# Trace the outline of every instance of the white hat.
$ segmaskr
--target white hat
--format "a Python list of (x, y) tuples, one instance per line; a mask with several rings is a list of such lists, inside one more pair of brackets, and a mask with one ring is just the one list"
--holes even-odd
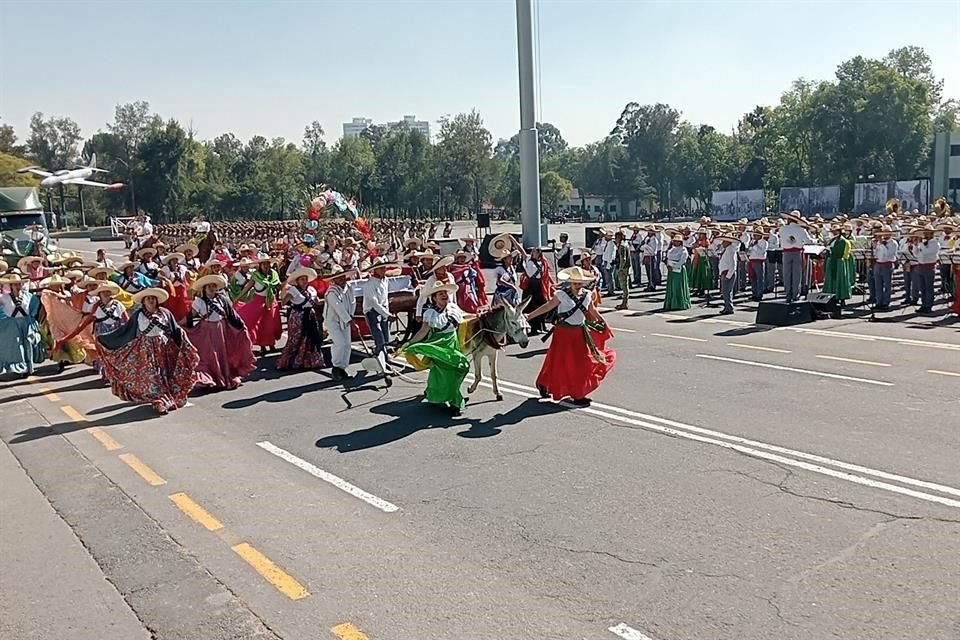
[(168, 292), (164, 289), (160, 288), (151, 287), (136, 293), (132, 296), (134, 303), (140, 304), (144, 298), (153, 296), (157, 298), (158, 302), (162, 304), (168, 300), (169, 296)]
[(294, 282), (302, 277), (306, 277), (308, 281), (316, 280), (318, 276), (317, 271), (309, 267), (301, 267), (295, 271), (288, 277), (287, 282)]
[(193, 283), (192, 288), (194, 291), (198, 292), (202, 291), (205, 286), (209, 284), (214, 284), (218, 286), (218, 289), (224, 289), (227, 285), (227, 280), (225, 276), (221, 274), (209, 274), (199, 278)]
[(442, 291), (445, 291), (449, 293), (456, 293), (458, 289), (457, 285), (441, 281), (437, 281), (426, 292), (424, 296), (428, 298)]
[(591, 282), (595, 280), (595, 275), (585, 270), (578, 266), (566, 268), (558, 272), (558, 280), (569, 282), (586, 283)]
[(446, 256), (439, 259), (434, 265), (428, 273), (436, 273), (437, 269), (444, 268), (448, 267), (454, 264), (454, 260), (450, 256)]

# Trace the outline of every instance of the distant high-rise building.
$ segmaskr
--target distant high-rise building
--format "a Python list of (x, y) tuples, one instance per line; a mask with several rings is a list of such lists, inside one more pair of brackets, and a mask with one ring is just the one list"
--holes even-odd
[(401, 121), (387, 123), (388, 129), (405, 128), (412, 131), (418, 131), (424, 135), (429, 141), (430, 137), (430, 123), (427, 121), (421, 121), (416, 119), (416, 116), (412, 115), (404, 115)]
[(372, 118), (354, 117), (351, 122), (342, 124), (344, 137), (358, 136), (365, 130), (373, 124)]

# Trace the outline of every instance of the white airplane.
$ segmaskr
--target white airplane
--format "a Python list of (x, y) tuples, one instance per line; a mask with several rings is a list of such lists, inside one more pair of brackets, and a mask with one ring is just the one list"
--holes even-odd
[(124, 187), (124, 183), (104, 183), (88, 180), (96, 172), (107, 173), (107, 171), (96, 167), (96, 157), (93, 153), (89, 165), (81, 165), (71, 170), (63, 169), (54, 172), (50, 172), (36, 166), (26, 167), (18, 170), (18, 173), (30, 173), (42, 177), (40, 186), (44, 188), (52, 188), (62, 185), (69, 185), (88, 186), (102, 188), (109, 191), (118, 190)]

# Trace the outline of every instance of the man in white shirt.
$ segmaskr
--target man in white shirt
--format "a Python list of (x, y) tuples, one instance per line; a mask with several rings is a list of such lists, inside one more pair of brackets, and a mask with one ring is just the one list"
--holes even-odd
[(96, 258), (96, 262), (99, 266), (109, 268), (111, 269), (114, 268), (114, 262), (109, 258), (105, 255), (105, 250), (101, 248), (102, 249), (97, 249)]
[(775, 287), (777, 279), (777, 274), (779, 270), (779, 262), (775, 259), (779, 257), (780, 245), (779, 236), (774, 226), (765, 229), (767, 245), (767, 259), (765, 267), (765, 292), (772, 292)]
[(934, 228), (928, 224), (922, 230), (923, 240), (914, 246), (914, 254), (917, 260), (916, 268), (918, 273), (917, 282), (919, 286), (920, 306), (917, 313), (926, 314), (931, 313), (935, 298), (935, 291), (934, 284), (936, 267), (941, 249), (941, 242), (934, 237)]
[(656, 229), (653, 225), (645, 228), (647, 235), (639, 242), (639, 250), (642, 262), (647, 279), (647, 286), (645, 290), (649, 292), (655, 291), (655, 284), (659, 270), (659, 262), (660, 264), (659, 252), (660, 244)]
[(764, 238), (764, 233), (761, 227), (756, 226), (753, 231), (751, 239), (747, 247), (747, 254), (751, 288), (751, 299), (756, 302), (762, 301), (766, 283), (765, 271), (767, 252), (767, 242)]
[(642, 228), (638, 225), (634, 224), (629, 227), (632, 232), (629, 242), (631, 265), (633, 273), (633, 287), (641, 287), (641, 276), (643, 263), (642, 256), (641, 245), (644, 239)]
[(718, 269), (720, 274), (720, 288), (723, 305), (720, 315), (729, 315), (734, 313), (733, 302), (733, 293), (737, 272), (740, 243), (738, 239), (728, 235), (719, 237), (722, 246)]
[(899, 252), (899, 247), (892, 237), (892, 229), (884, 226), (877, 234), (873, 249), (874, 253), (874, 263), (872, 273), (874, 282), (872, 287), (875, 297), (875, 309), (883, 311), (890, 308), (892, 293), (892, 279), (893, 267)]
[(660, 225), (653, 225), (656, 231), (657, 245), (657, 251), (654, 263), (654, 281), (653, 283), (654, 287), (659, 287), (663, 281), (663, 273), (661, 267), (662, 262), (665, 260), (665, 254), (669, 247), (670, 241), (665, 232), (664, 228)]
[(810, 236), (805, 227), (801, 225), (802, 220), (799, 211), (795, 210), (783, 215), (788, 223), (782, 227), (779, 233), (780, 242), (783, 252), (783, 273), (786, 302), (791, 303), (799, 299), (801, 288), (803, 247), (807, 244), (813, 244), (813, 240)]
[(608, 230), (605, 235), (605, 243), (602, 258), (602, 267), (608, 295), (612, 297), (616, 297), (616, 285), (614, 271), (614, 265), (616, 258), (617, 250), (617, 246), (614, 240), (614, 233)]
[(375, 345), (374, 355), (386, 377), (386, 386), (391, 386), (392, 382), (389, 377), (391, 372), (386, 360), (386, 346), (390, 341), (389, 316), (390, 318), (389, 306), (388, 285), (386, 279), (386, 269), (395, 265), (384, 260), (379, 259), (370, 266), (369, 276), (362, 286), (363, 296), (363, 312)]
[(347, 278), (356, 272), (348, 272), (338, 265), (334, 265), (330, 273), (323, 278), (331, 283), (324, 294), (324, 323), (331, 340), (331, 357), (332, 373), (334, 380), (342, 380), (348, 377), (347, 369), (350, 363), (351, 351), (351, 326), (352, 318), (355, 308), (355, 301), (352, 289), (347, 286)]

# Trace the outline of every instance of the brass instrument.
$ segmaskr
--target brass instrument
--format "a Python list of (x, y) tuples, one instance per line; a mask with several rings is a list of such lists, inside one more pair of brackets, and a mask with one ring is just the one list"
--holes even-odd
[(885, 209), (888, 214), (899, 214), (900, 212), (901, 203), (899, 199), (895, 197), (888, 200), (885, 204)]

